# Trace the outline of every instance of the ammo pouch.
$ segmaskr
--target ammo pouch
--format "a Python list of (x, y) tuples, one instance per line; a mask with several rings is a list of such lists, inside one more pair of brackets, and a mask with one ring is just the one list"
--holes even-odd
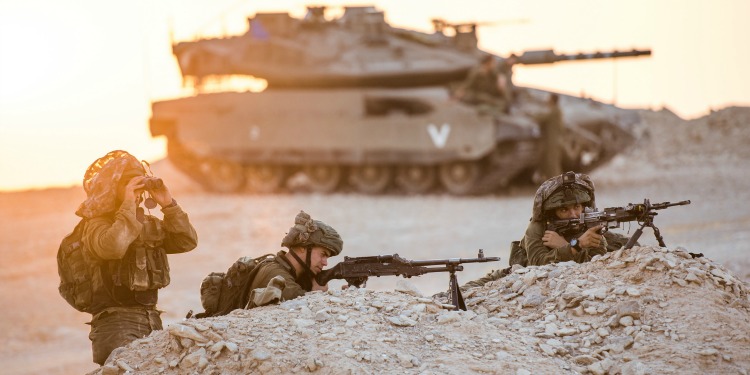
[(512, 266), (516, 264), (520, 264), (521, 266), (526, 267), (528, 262), (527, 257), (526, 251), (520, 244), (521, 241), (512, 241), (511, 244), (510, 256), (509, 261), (509, 265)]
[(148, 216), (143, 223), (143, 229), (139, 237), (134, 241), (123, 260), (128, 271), (128, 285), (131, 290), (136, 291), (155, 290), (165, 287), (170, 284), (169, 267), (166, 252), (162, 246), (163, 242), (164, 234), (161, 223), (158, 219)]

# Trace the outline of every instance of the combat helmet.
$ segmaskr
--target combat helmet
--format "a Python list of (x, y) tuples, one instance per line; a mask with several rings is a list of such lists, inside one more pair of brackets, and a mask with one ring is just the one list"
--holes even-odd
[(114, 150), (99, 158), (88, 167), (83, 179), (83, 188), (87, 195), (87, 199), (81, 204), (76, 212), (78, 216), (90, 218), (113, 212), (117, 210), (116, 187), (122, 181), (126, 181), (133, 177), (146, 175), (146, 171), (141, 162), (128, 152), (120, 150)]
[(595, 209), (595, 190), (593, 182), (588, 175), (570, 171), (565, 173), (551, 178), (542, 183), (535, 195), (532, 217), (532, 221), (544, 221), (546, 214), (550, 211), (563, 206), (578, 203), (590, 208)]
[(334, 228), (318, 220), (313, 220), (310, 215), (301, 210), (295, 218), (295, 223), (283, 239), (281, 245), (290, 249), (297, 247), (320, 246), (332, 252), (334, 256), (340, 254), (343, 249), (343, 240)]

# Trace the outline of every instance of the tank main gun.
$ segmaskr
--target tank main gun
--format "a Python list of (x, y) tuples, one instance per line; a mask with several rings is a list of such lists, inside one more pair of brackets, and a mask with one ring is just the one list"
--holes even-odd
[(640, 50), (634, 49), (630, 51), (618, 51), (585, 53), (571, 54), (557, 54), (552, 50), (536, 50), (524, 51), (522, 55), (518, 56), (516, 63), (526, 65), (549, 64), (564, 61), (584, 60), (605, 59), (644, 56), (651, 56), (651, 50)]

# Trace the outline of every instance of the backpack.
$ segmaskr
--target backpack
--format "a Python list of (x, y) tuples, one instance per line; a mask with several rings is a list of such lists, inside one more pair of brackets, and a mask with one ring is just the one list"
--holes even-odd
[(194, 316), (200, 318), (225, 315), (236, 309), (243, 308), (247, 305), (249, 288), (261, 267), (258, 267), (260, 264), (274, 259), (274, 254), (267, 254), (257, 258), (245, 256), (240, 258), (231, 265), (227, 272), (213, 272), (204, 278), (200, 286), (201, 304), (205, 311)]
[(57, 252), (57, 257), (58, 273), (60, 278), (59, 291), (60, 295), (73, 307), (77, 310), (83, 312), (89, 312), (93, 298), (93, 282), (92, 284), (95, 260), (88, 251), (84, 250), (82, 239), (85, 220), (82, 219), (76, 226), (72, 233), (68, 234), (62, 241)]

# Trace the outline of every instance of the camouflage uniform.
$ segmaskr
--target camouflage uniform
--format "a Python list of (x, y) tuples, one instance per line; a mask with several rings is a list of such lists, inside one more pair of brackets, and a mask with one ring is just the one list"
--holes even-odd
[[(606, 239), (599, 248), (583, 248), (574, 255), (569, 244), (553, 249), (548, 248), (543, 244), (542, 240), (550, 214), (544, 212), (565, 205), (579, 203), (591, 208), (595, 208), (594, 184), (586, 174), (575, 174), (573, 185), (569, 188), (563, 184), (563, 175), (559, 175), (545, 181), (538, 189), (535, 195), (532, 219), (523, 238), (520, 242), (516, 254), (511, 254), (511, 259), (519, 259), (518, 251), (526, 251), (526, 264), (520, 262), (523, 266), (530, 265), (541, 265), (572, 260), (581, 263), (589, 261), (593, 256), (606, 253)], [(564, 238), (570, 242), (572, 236)]]
[(487, 107), (495, 111), (502, 112), (506, 110), (508, 102), (498, 88), (498, 78), (499, 74), (496, 69), (488, 71), (481, 65), (472, 69), (463, 83), (459, 86), (459, 90), (464, 91), (464, 96), (460, 99), (469, 104)]
[[(512, 242), (509, 262), (511, 266), (518, 264), (522, 266), (539, 265), (573, 260), (579, 263), (590, 261), (593, 256), (602, 254), (619, 249), (629, 239), (625, 236), (609, 232), (605, 233), (601, 246), (596, 248), (584, 248), (573, 255), (570, 244), (558, 248), (552, 249), (545, 246), (542, 241), (542, 237), (546, 229), (547, 214), (545, 214), (545, 203), (549, 200), (559, 199), (559, 193), (564, 191), (563, 174), (546, 180), (538, 189), (535, 195), (531, 221), (522, 240)], [(558, 205), (578, 202), (593, 209), (595, 205), (595, 191), (594, 184), (586, 174), (575, 174), (574, 188), (567, 194), (563, 194), (563, 201), (557, 202)], [(463, 284), (462, 289), (481, 286), (491, 281), (497, 280), (509, 274), (511, 267), (500, 270), (493, 270), (482, 278)], [(572, 238), (566, 238), (569, 242)]]
[(500, 62), (498, 69), (499, 73), (506, 77), (505, 86), (502, 94), (503, 94), (505, 100), (508, 105), (514, 101), (514, 95), (515, 87), (513, 83), (513, 64), (503, 58)]
[(559, 143), (562, 136), (563, 126), (562, 113), (559, 105), (550, 103), (549, 111), (543, 113), (536, 118), (540, 129), (542, 142), (539, 172), (540, 174), (540, 180), (545, 180), (562, 173), (561, 159), (561, 148)]
[(90, 167), (83, 183), (88, 197), (75, 213), (84, 218), (85, 222), (82, 240), (84, 247), (96, 261), (97, 276), (93, 281), (93, 291), (91, 331), (89, 337), (92, 342), (93, 360), (102, 366), (113, 349), (123, 346), (136, 339), (147, 336), (151, 331), (162, 329), (162, 323), (156, 306), (159, 289), (169, 285), (169, 267), (166, 255), (190, 251), (197, 246), (197, 235), (186, 214), (176, 202), (162, 208), (164, 220), (148, 215), (137, 215), (137, 204), (133, 201), (123, 201), (117, 208), (116, 191), (119, 183), (145, 174), (143, 167), (134, 157), (122, 151), (115, 151), (98, 160)]
[[(272, 260), (263, 262), (258, 265), (259, 269), (251, 283), (249, 289), (251, 294), (248, 298), (248, 309), (270, 303), (277, 302), (273, 299), (265, 299), (262, 304), (253, 302), (253, 296), (264, 293), (261, 289), (274, 288), (279, 289), (272, 294), (280, 296), (280, 300), (289, 300), (299, 297), (312, 290), (312, 280), (314, 276), (308, 265), (299, 276), (287, 256), (288, 252), (283, 250), (278, 252)], [(282, 245), (290, 249), (297, 247), (308, 248), (308, 255), (310, 246), (320, 246), (329, 250), (335, 255), (339, 255), (343, 248), (343, 242), (336, 230), (321, 221), (313, 220), (306, 212), (300, 212), (295, 219), (295, 224), (289, 231), (282, 241)], [(284, 286), (279, 287), (271, 286), (276, 277), (282, 277)]]

